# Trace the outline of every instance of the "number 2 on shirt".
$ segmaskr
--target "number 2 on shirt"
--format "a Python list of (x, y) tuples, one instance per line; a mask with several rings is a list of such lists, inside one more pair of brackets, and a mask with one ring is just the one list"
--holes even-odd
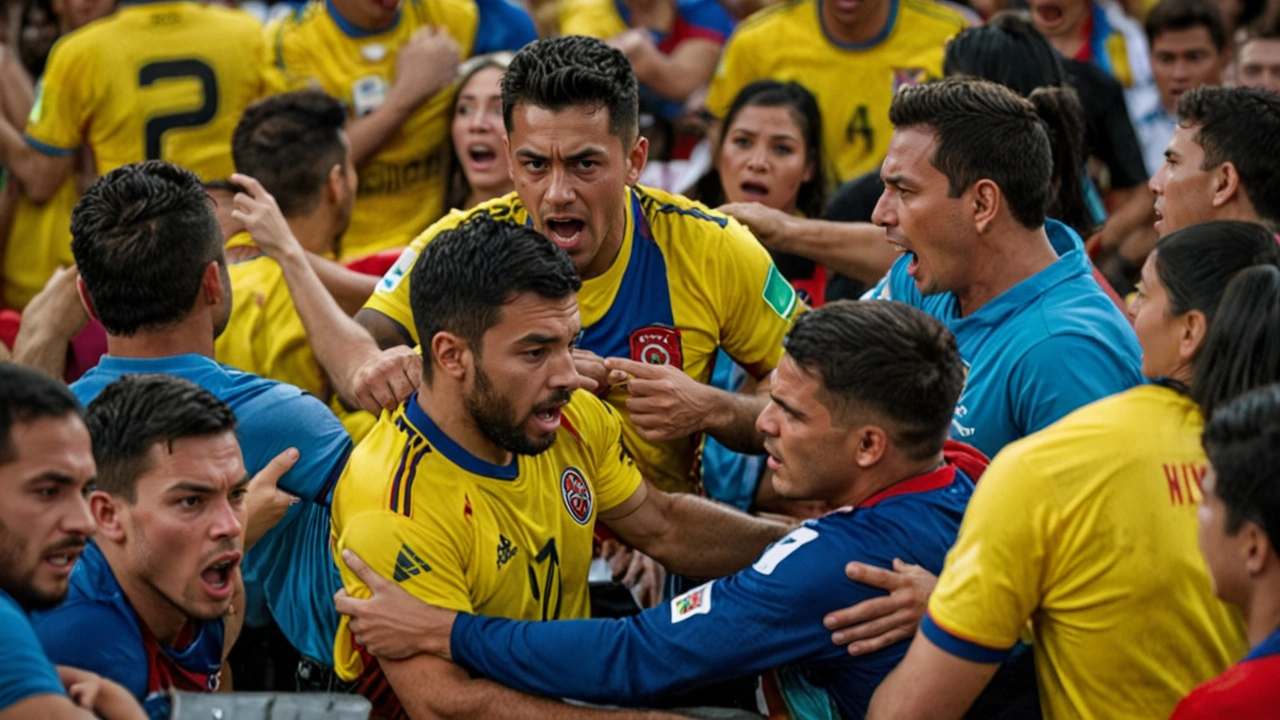
[(139, 86), (145, 88), (159, 82), (182, 79), (194, 79), (200, 82), (203, 101), (196, 110), (156, 115), (149, 118), (145, 125), (145, 151), (147, 160), (161, 159), (162, 136), (169, 130), (187, 127), (199, 127), (213, 120), (217, 113), (218, 105), (218, 84), (213, 68), (200, 59), (189, 58), (153, 62), (143, 66), (139, 72)]

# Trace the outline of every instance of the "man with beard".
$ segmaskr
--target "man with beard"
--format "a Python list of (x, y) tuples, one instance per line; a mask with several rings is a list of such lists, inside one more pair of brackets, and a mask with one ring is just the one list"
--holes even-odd
[(37, 717), (58, 720), (90, 720), (95, 714), (108, 720), (142, 717), (141, 709), (122, 686), (85, 671), (54, 666), (41, 647), (26, 615), (29, 611), (55, 606), (66, 598), (70, 574), (95, 527), (85, 496), (96, 479), (90, 438), (77, 401), (61, 384), (34, 371), (0, 362), (0, 645), (5, 649), (6, 661), (0, 670), (0, 720)]
[[(354, 453), (333, 495), (334, 534), (346, 591), (355, 598), (368, 598), (370, 590), (353, 569), (357, 558), (416, 597), (451, 610), (530, 620), (588, 617), (587, 579), (597, 518), (622, 539), (674, 571), (694, 576), (719, 577), (743, 568), (789, 529), (686, 493), (666, 493), (644, 482), (623, 443), (620, 417), (604, 403), (580, 387), (573, 351), (582, 328), (575, 292), (582, 285), (569, 255), (532, 229), (480, 215), (440, 235), (425, 247), (412, 273), (411, 305), (417, 332), (424, 346), (420, 389), (393, 412), (386, 413)], [(573, 707), (511, 691), (433, 656), (419, 655), (401, 660), (375, 659), (353, 640), (360, 627), (344, 617), (335, 646), (335, 669), (343, 679), (356, 680), (380, 717), (508, 717), (573, 719), (612, 715), (606, 711)]]
[(251, 477), (246, 473), (235, 431), (237, 418), (223, 402), (191, 382), (163, 374), (126, 377), (105, 388), (85, 413), (98, 475), (88, 503), (99, 532), (71, 574), (67, 599), (55, 609), (33, 614), (32, 624), (51, 660), (91, 670), (122, 684), (154, 719), (169, 716), (169, 690), (211, 692), (218, 689), (222, 663), (243, 622), (243, 596), (239, 568), (248, 518), (246, 497)]

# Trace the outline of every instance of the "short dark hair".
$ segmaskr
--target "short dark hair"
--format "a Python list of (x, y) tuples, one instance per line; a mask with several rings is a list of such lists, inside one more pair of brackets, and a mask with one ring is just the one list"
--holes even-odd
[(1223, 406), (1208, 423), (1203, 434), (1203, 444), (1216, 475), (1215, 493), (1222, 501), (1226, 509), (1225, 530), (1232, 535), (1238, 533), (1244, 522), (1249, 521), (1258, 525), (1266, 535), (1273, 551), (1280, 554), (1280, 484), (1276, 481), (1280, 473), (1280, 385), (1273, 384), (1252, 391)]
[(520, 102), (556, 112), (572, 106), (585, 105), (608, 108), (609, 116), (609, 131), (627, 143), (634, 139), (639, 127), (639, 100), (638, 83), (629, 61), (620, 51), (595, 38), (575, 35), (541, 39), (528, 44), (515, 55), (502, 78), (502, 97), (504, 124), (508, 132), (512, 131), (514, 106)]
[(965, 368), (954, 336), (939, 320), (918, 309), (894, 301), (854, 301), (842, 300), (798, 316), (786, 339), (786, 352), (800, 368), (818, 380), (821, 386), (819, 398), (837, 420), (867, 409), (887, 421), (886, 431), (903, 452), (915, 459), (925, 459), (940, 451), (949, 435), (954, 412), (965, 382)]
[(964, 29), (947, 43), (944, 50), (943, 71), (945, 76), (964, 75), (986, 79), (1008, 87), (1024, 97), (1029, 97), (1035, 89), (1043, 87), (1059, 87), (1067, 84), (1067, 75), (1061, 55), (1036, 29), (1029, 19), (1017, 11), (1003, 11), (995, 15), (984, 25)]
[(326, 185), (330, 171), (335, 165), (345, 170), (346, 147), (342, 139), (343, 128), (347, 118), (342, 103), (320, 90), (312, 89), (271, 96), (250, 105), (244, 112), (232, 136), (232, 154), (237, 171), (255, 177), (275, 199), (283, 215), (293, 218), (311, 212), (319, 205), (321, 192)]
[(1244, 37), (1239, 44), (1240, 49), (1247, 43), (1254, 40), (1275, 40), (1280, 39), (1280, 16), (1269, 20), (1261, 20), (1252, 24), (1246, 29)]
[(1191, 29), (1197, 27), (1203, 27), (1208, 31), (1211, 41), (1220, 53), (1226, 51), (1228, 39), (1221, 12), (1217, 4), (1211, 0), (1161, 0), (1148, 12), (1144, 26), (1149, 45), (1153, 48), (1158, 37), (1165, 32)]
[(1215, 321), (1209, 328), (1192, 365), (1191, 393), (1205, 419), (1212, 419), (1222, 405), (1250, 390), (1280, 381), (1280, 292), (1280, 269), (1273, 265), (1261, 265), (1242, 270), (1229, 284), (1222, 298)]
[(42, 374), (14, 363), (0, 362), (0, 465), (15, 461), (18, 450), (13, 446), (12, 430), (14, 425), (49, 418), (60, 418), (70, 415), (83, 416), (83, 411), (77, 399), (64, 384)]
[(196, 301), (204, 272), (210, 262), (224, 263), (223, 240), (210, 200), (199, 178), (191, 171), (163, 161), (149, 161), (121, 166), (98, 179), (77, 203), (71, 218), (72, 250), (79, 271), (98, 316), (108, 333), (126, 337), (143, 330), (174, 324), (187, 316)]
[(502, 307), (521, 293), (532, 292), (544, 298), (557, 300), (577, 291), (581, 286), (576, 267), (566, 253), (538, 232), (527, 226), (496, 220), (481, 212), (456, 227), (442, 232), (426, 245), (411, 273), (410, 301), (419, 341), (424, 348), (423, 378), (431, 381), (430, 341), (438, 332), (450, 332), (466, 340), (475, 354), (480, 355), (483, 334), (500, 321)]
[(1205, 152), (1201, 170), (1208, 171), (1226, 162), (1231, 162), (1238, 172), (1242, 189), (1260, 218), (1275, 229), (1280, 226), (1280, 154), (1262, 149), (1280, 146), (1280, 94), (1256, 88), (1205, 86), (1186, 91), (1178, 100), (1177, 111), (1180, 126), (1196, 129), (1196, 141)]
[(957, 197), (979, 180), (990, 179), (999, 187), (1015, 219), (1025, 227), (1034, 229), (1043, 225), (1051, 191), (1053, 157), (1048, 134), (1033, 103), (1000, 84), (975, 78), (951, 77), (938, 82), (902, 88), (895, 96), (890, 109), (890, 121), (899, 129), (924, 127), (937, 134), (938, 144), (930, 163), (948, 178), (950, 197)]
[(233, 411), (212, 393), (185, 379), (170, 375), (145, 374), (125, 376), (106, 386), (88, 406), (86, 416), (98, 472), (97, 488), (131, 503), (136, 501), (137, 479), (150, 468), (148, 455), (155, 444), (162, 443), (171, 450), (175, 440), (194, 437), (205, 437), (235, 430), (237, 422)]
[(1192, 225), (1174, 232), (1160, 239), (1155, 248), (1155, 269), (1168, 294), (1169, 313), (1175, 317), (1196, 309), (1205, 315), (1209, 326), (1213, 324), (1221, 300), (1231, 279), (1244, 269), (1256, 265), (1280, 265), (1280, 248), (1271, 232), (1257, 223), (1238, 221), (1212, 221)]

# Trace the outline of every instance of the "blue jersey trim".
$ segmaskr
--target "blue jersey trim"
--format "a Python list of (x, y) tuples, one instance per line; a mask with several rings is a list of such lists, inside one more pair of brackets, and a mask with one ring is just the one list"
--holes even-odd
[(358, 27), (342, 16), (330, 0), (325, 0), (326, 9), (336, 26), (347, 36), (354, 39), (361, 39), (381, 35), (396, 27), (400, 21), (402, 14), (402, 10), (398, 8), (393, 21), (385, 28), (377, 30), (368, 30)]
[(1245, 662), (1273, 656), (1280, 655), (1280, 628), (1274, 631), (1258, 645), (1252, 649), (1244, 659)]
[(405, 415), (408, 420), (427, 440), (436, 449), (452, 462), (467, 472), (499, 480), (513, 480), (518, 477), (519, 469), (518, 458), (504, 466), (494, 464), (476, 457), (446, 435), (422, 409), (417, 401), (418, 394), (416, 391), (406, 403)]
[(986, 664), (994, 664), (999, 663), (1011, 656), (1013, 648), (1003, 649), (990, 648), (952, 634), (937, 624), (927, 613), (920, 623), (920, 631), (935, 645), (944, 651), (957, 657), (974, 662)]
[(55, 157), (66, 157), (76, 152), (79, 148), (62, 148), (44, 143), (24, 134), (23, 137), (27, 144), (44, 155)]
[(830, 43), (843, 50), (864, 50), (869, 49), (883, 42), (893, 30), (895, 26), (899, 8), (899, 0), (891, 0), (890, 13), (885, 25), (877, 35), (867, 42), (848, 44), (839, 42), (832, 37), (822, 20), (822, 0), (815, 0), (815, 7), (818, 14), (818, 20), (825, 37)]

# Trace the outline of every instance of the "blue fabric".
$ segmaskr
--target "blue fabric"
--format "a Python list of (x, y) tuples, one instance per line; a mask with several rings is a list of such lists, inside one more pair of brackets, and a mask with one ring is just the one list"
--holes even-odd
[[(751, 507), (763, 471), (766, 456), (738, 453), (725, 447), (712, 437), (707, 436), (704, 446), (702, 460), (702, 477), (704, 487), (709, 497), (745, 511)], [(724, 350), (718, 350), (710, 383), (714, 388), (736, 393), (746, 379), (746, 373)]]
[(0, 645), (5, 651), (5, 662), (0, 665), (0, 712), (30, 697), (49, 694), (66, 695), (53, 663), (46, 655), (22, 607), (5, 590), (0, 590)]
[(897, 259), (888, 275), (863, 298), (900, 301), (924, 310), (943, 321), (954, 333), (968, 371), (965, 389), (958, 403), (952, 425), (952, 438), (973, 445), (991, 458), (1008, 443), (1044, 428), (1077, 408), (1142, 383), (1140, 347), (1129, 323), (1097, 284), (1081, 239), (1064, 224), (1051, 220), (1046, 223), (1047, 236), (1060, 257), (1054, 264), (1006, 291), (967, 317), (960, 317), (957, 299), (950, 292), (923, 297), (907, 272), (910, 254)]
[[(73, 666), (90, 671), (121, 684), (137, 699), (150, 718), (167, 718), (170, 712), (169, 687), (160, 681), (155, 666), (161, 659), (148, 650), (136, 615), (100, 550), (91, 540), (72, 572), (67, 600), (53, 610), (32, 613), (32, 624), (48, 656), (54, 663)], [(168, 647), (162, 650), (169, 662), (195, 678), (217, 674), (220, 670), (224, 643), (224, 622), (220, 620), (197, 623), (193, 641), (179, 652)]]
[(937, 647), (952, 655), (977, 663), (994, 664), (1002, 662), (1014, 654), (1014, 647), (1002, 649), (987, 647), (950, 633), (935, 623), (930, 615), (925, 615), (920, 624), (920, 631)]
[(71, 386), (74, 393), (86, 406), (107, 385), (126, 374), (161, 373), (183, 377), (208, 390), (232, 408), (239, 422), (237, 431), (247, 471), (253, 476), (288, 447), (296, 447), (301, 455), (293, 468), (280, 479), (278, 487), (305, 500), (290, 507), (283, 519), (248, 551), (241, 566), (246, 592), (246, 624), (261, 627), (272, 617), (295, 648), (313, 661), (332, 665), (332, 646), (339, 620), (330, 598), (343, 586), (329, 545), (330, 523), (329, 501), (353, 444), (345, 429), (325, 404), (294, 386), (235, 370), (200, 355), (186, 355), (154, 359), (129, 359), (104, 356), (99, 364)]
[(522, 7), (508, 0), (476, 0), (479, 13), (479, 19), (473, 55), (481, 55), (501, 51), (518, 51), (527, 44), (537, 39), (537, 32), (530, 14)]
[(1275, 655), (1280, 655), (1280, 628), (1274, 631), (1258, 645), (1252, 649), (1244, 659), (1244, 661), (1248, 661), (1255, 660)]
[(683, 597), (625, 619), (531, 622), (459, 614), (452, 631), (451, 650), (454, 661), (473, 672), (522, 691), (599, 703), (643, 704), (663, 696), (721, 680), (750, 675), (788, 664), (812, 687), (824, 689), (847, 719), (863, 717), (875, 688), (906, 654), (908, 640), (855, 659), (832, 641), (821, 620), (828, 612), (885, 594), (881, 589), (849, 581), (844, 566), (853, 559), (888, 569), (897, 557), (938, 574), (954, 541), (974, 484), (959, 470), (947, 484), (934, 489), (888, 496), (870, 507), (833, 513), (805, 524), (766, 551), (753, 567), (703, 587), (700, 602)]

